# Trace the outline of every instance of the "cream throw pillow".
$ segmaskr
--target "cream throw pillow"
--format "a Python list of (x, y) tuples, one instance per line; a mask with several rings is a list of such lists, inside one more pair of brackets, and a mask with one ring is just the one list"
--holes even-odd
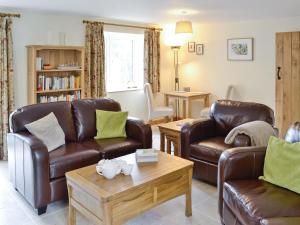
[(65, 136), (64, 132), (60, 126), (57, 119), (54, 114), (52, 111), (51, 113), (44, 117), (29, 124), (24, 125), (28, 130), (28, 131), (39, 139), (45, 144), (48, 149), (48, 152), (52, 151), (60, 146), (65, 144)]

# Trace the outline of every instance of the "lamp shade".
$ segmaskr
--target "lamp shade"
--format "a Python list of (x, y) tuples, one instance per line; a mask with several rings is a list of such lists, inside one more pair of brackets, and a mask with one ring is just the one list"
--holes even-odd
[(178, 34), (189, 34), (193, 33), (192, 25), (191, 21), (178, 21), (177, 23), (176, 21), (176, 26), (175, 33)]

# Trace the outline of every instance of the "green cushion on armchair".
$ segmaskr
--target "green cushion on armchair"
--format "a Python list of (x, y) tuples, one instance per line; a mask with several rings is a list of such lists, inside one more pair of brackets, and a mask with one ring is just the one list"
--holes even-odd
[(270, 137), (266, 153), (264, 167), (264, 175), (258, 178), (276, 185), (290, 190), (300, 194), (300, 142), (290, 143), (280, 139), (274, 137)]

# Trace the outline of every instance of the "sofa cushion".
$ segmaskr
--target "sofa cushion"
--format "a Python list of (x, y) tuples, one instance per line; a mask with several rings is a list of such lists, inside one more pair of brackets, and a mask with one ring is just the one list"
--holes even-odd
[(109, 138), (126, 137), (126, 131), (125, 129), (126, 123), (128, 116), (128, 112), (114, 112), (110, 111), (96, 110), (96, 123), (97, 135), (93, 138), (96, 139), (105, 139)]
[(215, 137), (207, 139), (194, 143), (190, 145), (191, 154), (190, 154), (192, 157), (214, 163), (218, 163), (220, 156), (224, 150), (228, 149), (233, 147), (233, 145), (225, 144), (224, 141), (225, 137)]
[(278, 217), (296, 217), (300, 216), (300, 195), (283, 188), (273, 185), (264, 181), (258, 180), (235, 180), (235, 181), (224, 182), (224, 187), (223, 198), (225, 202), (232, 211), (243, 224), (250, 224), (248, 225), (257, 224), (261, 224), (262, 219)]
[(65, 135), (62, 129), (59, 124), (57, 119), (53, 112), (51, 113), (46, 116), (38, 120), (31, 123), (25, 125), (25, 126), (29, 132), (35, 136), (45, 144), (49, 152), (65, 144)]
[(81, 141), (91, 139), (95, 137), (97, 132), (96, 129), (96, 109), (100, 110), (111, 111), (120, 111), (121, 109), (120, 104), (117, 102), (111, 99), (107, 98), (101, 98), (97, 99), (88, 99), (78, 100), (72, 101), (72, 105), (73, 109), (75, 124), (77, 132), (77, 137), (79, 141)]
[(300, 217), (277, 217), (279, 218), (274, 218), (264, 219), (261, 221), (261, 225), (299, 225), (300, 223)]
[(93, 164), (97, 163), (101, 158), (99, 151), (88, 148), (78, 143), (72, 142), (74, 143), (67, 143), (66, 145), (62, 146), (57, 149), (52, 151), (49, 153), (50, 173), (50, 179), (57, 178), (65, 176), (65, 173), (72, 170)]
[(300, 182), (299, 178), (300, 174), (300, 167), (299, 163), (300, 159), (300, 142), (292, 143), (286, 142), (285, 140), (279, 139), (275, 137), (270, 137), (268, 145), (266, 152), (264, 164), (264, 175), (258, 178), (261, 179), (281, 187), (286, 188), (299, 194), (300, 194)]
[(46, 116), (53, 111), (59, 123), (65, 134), (66, 141), (69, 142), (76, 141), (77, 139), (76, 134), (70, 102), (52, 102), (50, 103), (46, 103), (30, 105), (19, 108), (12, 113), (10, 117), (10, 124), (12, 132), (17, 133), (22, 131), (26, 131), (25, 125), (35, 121), (41, 118)]
[(218, 135), (222, 136), (226, 136), (233, 128), (238, 126), (244, 123), (253, 121), (257, 120), (264, 121), (270, 124), (270, 125), (274, 125), (274, 113), (272, 109), (265, 105), (257, 103), (245, 102), (234, 101), (228, 100), (219, 100), (212, 104), (211, 109), (211, 116), (216, 122), (216, 128)]
[(118, 157), (135, 152), (137, 148), (142, 148), (142, 143), (138, 142), (133, 139), (129, 138), (112, 138), (110, 139), (104, 139), (92, 140), (92, 139), (87, 141), (81, 142), (82, 145), (89, 149), (95, 149), (99, 151), (101, 156), (101, 158), (110, 159)]

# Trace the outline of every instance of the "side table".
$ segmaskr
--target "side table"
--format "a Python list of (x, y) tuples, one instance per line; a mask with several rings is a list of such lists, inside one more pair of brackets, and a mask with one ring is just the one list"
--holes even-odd
[[(177, 156), (181, 157), (181, 128), (183, 124), (188, 123), (192, 123), (196, 121), (202, 120), (206, 120), (204, 119), (194, 119), (189, 118), (181, 120), (180, 120), (162, 124), (159, 124), (158, 126), (160, 133), (160, 150), (163, 152), (167, 151), (167, 153), (171, 154), (171, 144), (173, 144), (174, 148), (174, 155)], [(167, 145), (165, 150), (165, 144)]]

